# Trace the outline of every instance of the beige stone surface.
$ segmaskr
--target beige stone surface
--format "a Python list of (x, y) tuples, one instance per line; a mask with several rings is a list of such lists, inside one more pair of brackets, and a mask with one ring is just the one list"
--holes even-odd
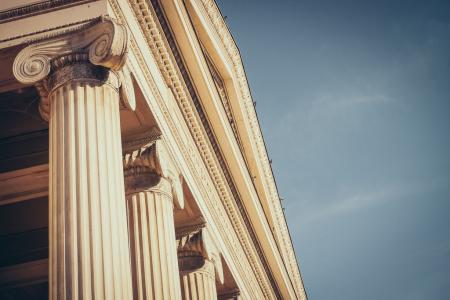
[[(0, 96), (7, 92), (9, 99), (22, 97), (22, 89), (37, 89), (40, 116), (49, 121), (49, 166), (40, 162), (33, 166), (0, 174), (0, 208), (49, 196), (49, 275), (50, 299), (85, 297), (127, 299), (307, 299), (262, 138), (239, 52), (215, 2), (211, 0), (154, 0), (44, 1), (37, 4), (23, 3), (14, 8), (8, 3), (0, 3), (0, 63), (5, 72), (0, 73)], [(20, 123), (20, 138), (14, 137), (11, 150), (33, 142), (31, 136), (46, 138), (46, 134), (33, 135), (36, 127)], [(39, 117), (36, 111), (25, 112), (34, 118)], [(0, 267), (0, 278), (9, 271)], [(35, 106), (36, 100), (28, 99), (30, 108)], [(19, 126), (19, 120), (9, 126)], [(21, 162), (19, 155), (13, 161)]]
[(19, 82), (37, 84), (41, 97), (40, 113), (49, 123), (49, 256), (49, 298), (54, 299), (88, 297), (112, 299), (131, 299), (130, 268), (123, 182), (123, 173), (121, 165), (121, 144), (119, 116), (119, 77), (106, 67), (118, 70), (123, 64), (126, 42), (126, 30), (107, 19), (87, 29), (83, 38), (77, 33), (28, 46), (17, 55), (14, 64), (14, 74)]
[(125, 175), (128, 221), (131, 257), (132, 280), (134, 299), (181, 299), (178, 263), (175, 245), (174, 202), (176, 196), (180, 202), (182, 197), (176, 190), (176, 183), (169, 177), (163, 177), (170, 174), (164, 166), (169, 164), (159, 149), (161, 141), (144, 138), (142, 144), (134, 140), (131, 146), (126, 144), (123, 163)]

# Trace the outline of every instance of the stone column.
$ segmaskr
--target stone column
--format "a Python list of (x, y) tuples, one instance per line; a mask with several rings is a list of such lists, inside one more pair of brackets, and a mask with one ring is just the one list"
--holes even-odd
[[(152, 138), (144, 139), (137, 137), (131, 139), (132, 145), (125, 143), (124, 167), (126, 188), (126, 194), (129, 230), (131, 251), (132, 280), (134, 299), (181, 299), (174, 221), (174, 205), (182, 206), (183, 197), (181, 183), (173, 168), (169, 166), (168, 160), (160, 141), (151, 141)], [(144, 141), (140, 146), (138, 141)]]
[(108, 19), (101, 19), (80, 31), (36, 43), (24, 48), (17, 56), (14, 63), (14, 74), (19, 81), (28, 84), (36, 84), (41, 95), (40, 112), (49, 122), (49, 299), (131, 299), (131, 278), (123, 178), (119, 106), (119, 80), (118, 73), (124, 63), (127, 42), (125, 28)]
[[(183, 299), (187, 300), (202, 299), (206, 300), (211, 299), (217, 299), (217, 292), (215, 280), (215, 274), (214, 267), (213, 263), (209, 260), (205, 259), (202, 266), (199, 268), (192, 269), (188, 269), (181, 271), (180, 275), (181, 279), (182, 295)], [(192, 257), (188, 258), (192, 260)]]
[(218, 299), (216, 285), (216, 281), (223, 283), (223, 274), (221, 262), (217, 249), (213, 246), (204, 229), (199, 229), (201, 230), (182, 234), (178, 234), (179, 238), (177, 242), (178, 246), (178, 262), (180, 270), (180, 278), (182, 294), (182, 299), (187, 300), (201, 300)]

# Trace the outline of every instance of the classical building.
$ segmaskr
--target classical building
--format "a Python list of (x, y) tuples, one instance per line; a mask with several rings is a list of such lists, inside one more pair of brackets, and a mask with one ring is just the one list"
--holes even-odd
[(238, 49), (215, 2), (211, 0), (22, 0), (10, 1), (2, 0), (0, 7), (0, 299), (307, 299), (304, 289)]

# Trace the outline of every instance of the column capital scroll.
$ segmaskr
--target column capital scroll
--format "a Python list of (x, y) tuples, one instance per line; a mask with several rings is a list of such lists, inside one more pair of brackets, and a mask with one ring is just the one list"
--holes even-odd
[(127, 194), (153, 189), (159, 185), (169, 182), (170, 187), (169, 192), (173, 198), (175, 206), (181, 210), (184, 206), (184, 197), (182, 185), (183, 180), (181, 174), (177, 171), (168, 154), (160, 138), (161, 134), (155, 127), (148, 131), (148, 132), (130, 137), (123, 143), (123, 162), (126, 190)]
[(73, 32), (45, 40), (36, 42), (28, 46), (21, 50), (15, 59), (13, 66), (13, 73), (18, 81), (25, 84), (34, 84), (46, 78), (49, 74), (51, 70), (51, 63), (53, 59), (73, 53), (84, 53), (88, 55), (88, 59), (92, 64), (102, 66), (117, 71), (121, 69), (125, 62), (127, 50), (127, 40), (128, 40), (126, 28), (109, 17), (104, 16), (93, 22), (91, 26), (80, 31)]
[[(43, 119), (48, 120), (50, 105), (48, 98), (50, 92), (60, 85), (75, 79), (94, 79), (100, 82), (114, 81), (114, 86), (119, 89), (122, 106), (134, 110), (135, 106), (135, 101), (129, 69), (122, 70), (127, 56), (128, 34), (125, 26), (118, 23), (108, 16), (102, 16), (81, 29), (76, 31), (55, 36), (51, 38), (33, 42), (18, 53), (13, 64), (13, 74), (18, 81), (26, 85), (35, 84), (41, 97), (40, 110)], [(91, 67), (87, 65), (83, 67), (79, 65), (84, 63), (104, 67), (105, 69)], [(117, 72), (117, 76), (110, 76), (108, 69)], [(53, 72), (53, 76), (49, 77)]]
[(198, 270), (204, 267), (206, 262), (210, 261), (214, 267), (216, 277), (222, 285), (224, 282), (224, 275), (220, 251), (212, 240), (204, 224), (199, 224), (199, 226), (188, 226), (193, 229), (194, 227), (195, 231), (189, 232), (181, 228), (177, 234), (177, 242), (179, 266), (181, 272)]

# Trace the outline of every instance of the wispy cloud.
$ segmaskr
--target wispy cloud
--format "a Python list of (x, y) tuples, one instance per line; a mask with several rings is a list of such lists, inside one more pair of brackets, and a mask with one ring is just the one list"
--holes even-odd
[(331, 107), (335, 108), (336, 106), (343, 107), (366, 104), (379, 104), (392, 102), (394, 99), (385, 94), (381, 93), (354, 94), (349, 92), (350, 93), (334, 94), (323, 94), (319, 96), (314, 100), (313, 107), (318, 108), (325, 109)]
[(316, 207), (311, 211), (309, 213), (303, 221), (307, 223), (312, 222), (316, 222), (333, 217), (350, 214), (358, 210), (366, 208), (372, 205), (380, 204), (389, 199), (395, 198), (401, 194), (398, 190), (387, 190), (368, 192), (359, 192), (342, 198), (327, 202), (328, 204)]
[(444, 177), (437, 176), (421, 182), (402, 183), (398, 183), (394, 186), (390, 186), (380, 187), (375, 190), (370, 190), (348, 191), (343, 196), (336, 192), (336, 196), (331, 199), (322, 199), (321, 201), (309, 202), (304, 202), (303, 205), (307, 206), (304, 211), (304, 217), (300, 218), (303, 224), (314, 222), (320, 222), (332, 217), (339, 218), (376, 205), (381, 205), (391, 201), (401, 201), (410, 198), (407, 196), (417, 195), (419, 194), (424, 195), (436, 190), (444, 188), (449, 185), (449, 179)]

